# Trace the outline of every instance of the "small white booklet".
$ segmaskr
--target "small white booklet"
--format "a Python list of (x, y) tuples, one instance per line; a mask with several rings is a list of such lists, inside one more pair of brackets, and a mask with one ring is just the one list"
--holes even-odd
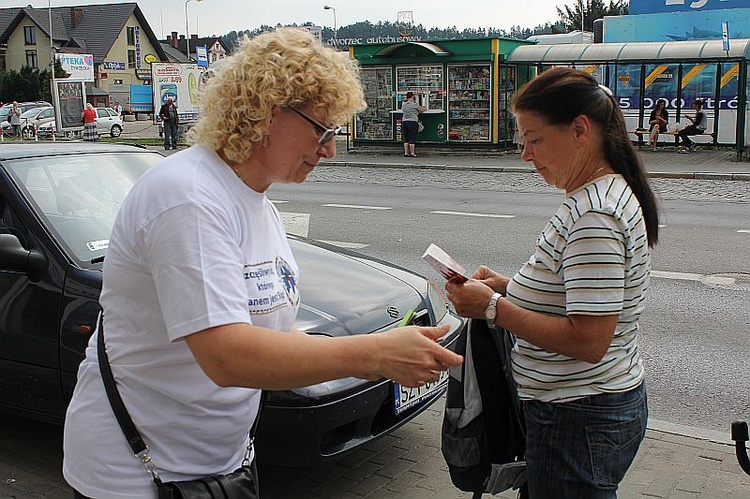
[(430, 245), (421, 257), (444, 277), (447, 281), (462, 283), (467, 281), (466, 270), (441, 248), (434, 244)]

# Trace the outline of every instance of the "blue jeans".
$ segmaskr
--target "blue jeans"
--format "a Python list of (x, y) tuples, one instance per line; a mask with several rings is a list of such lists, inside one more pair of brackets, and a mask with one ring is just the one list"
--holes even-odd
[(645, 383), (629, 392), (591, 396), (565, 403), (552, 403), (529, 401), (523, 403), (527, 430), (526, 451), (529, 494), (530, 499), (612, 499), (617, 497), (617, 488), (635, 457), (646, 430), (648, 413)]

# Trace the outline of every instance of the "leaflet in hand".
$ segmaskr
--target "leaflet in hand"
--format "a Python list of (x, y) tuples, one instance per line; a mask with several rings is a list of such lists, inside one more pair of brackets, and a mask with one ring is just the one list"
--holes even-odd
[(462, 283), (468, 280), (465, 269), (443, 250), (435, 244), (430, 245), (422, 256), (422, 258), (444, 277), (447, 281)]

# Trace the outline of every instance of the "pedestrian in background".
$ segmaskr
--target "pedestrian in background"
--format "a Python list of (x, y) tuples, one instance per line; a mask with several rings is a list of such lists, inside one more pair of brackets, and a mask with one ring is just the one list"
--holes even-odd
[(179, 137), (178, 135), (179, 119), (177, 107), (173, 104), (173, 100), (170, 96), (165, 103), (160, 107), (159, 115), (163, 123), (164, 143), (165, 150), (173, 149), (177, 149), (177, 145)]
[(96, 127), (96, 118), (97, 116), (96, 111), (91, 103), (87, 103), (82, 113), (81, 118), (84, 125), (83, 138), (84, 141), (94, 142), (98, 141), (98, 135)]
[(103, 333), (110, 364), (124, 404), (150, 450), (150, 457), (163, 481), (186, 480), (231, 472), (241, 465), (248, 443), (248, 431), (259, 412), (260, 390), (285, 390), (349, 376), (371, 379), (388, 378), (413, 388), (437, 381), (441, 371), (463, 359), (435, 342), (449, 327), (402, 327), (379, 333), (334, 338), (303, 334), (294, 327), (299, 304), (299, 269), (288, 242), (281, 216), (265, 193), (273, 183), (302, 183), (321, 159), (335, 156), (337, 125), (365, 107), (364, 95), (355, 65), (302, 29), (281, 28), (245, 41), (207, 80), (200, 118), (190, 133), (196, 144), (169, 157), (141, 176), (125, 198), (113, 227), (104, 264), (102, 293), (103, 327), (91, 336), (65, 420), (63, 474), (80, 497), (156, 499), (156, 487), (132, 453), (106, 397), (97, 359), (97, 340)]
[(119, 116), (123, 115), (122, 114), (122, 107), (120, 103), (119, 102), (115, 102), (113, 109), (117, 114)]
[(415, 148), (419, 126), (418, 115), (427, 109), (415, 102), (415, 94), (410, 91), (406, 93), (406, 101), (403, 102), (401, 109), (403, 113), (402, 120), (402, 129), (404, 145), (404, 156), (409, 157), (416, 157)]
[(695, 143), (688, 137), (692, 135), (699, 135), (704, 133), (706, 129), (706, 121), (705, 114), (702, 110), (703, 101), (699, 100), (695, 100), (692, 105), (693, 110), (695, 111), (693, 117), (689, 114), (684, 114), (685, 118), (692, 122), (691, 124), (678, 132), (678, 137), (682, 140), (682, 145), (678, 151), (682, 153), (689, 153), (695, 150)]
[(511, 279), (482, 265), (465, 284), (448, 282), (445, 289), (457, 312), (465, 317), (483, 318), (510, 331), (517, 339), (512, 354), (513, 371), (525, 416), (528, 486), (530, 499), (574, 498), (579, 499), (616, 499), (618, 485), (635, 457), (646, 430), (648, 408), (641, 351), (639, 322), (648, 288), (651, 263), (650, 249), (658, 242), (657, 201), (639, 157), (629, 139), (623, 116), (610, 90), (582, 71), (555, 67), (534, 78), (516, 94), (510, 104), (524, 138), (523, 160), (531, 161), (546, 182), (566, 192), (563, 202), (544, 228), (532, 256)]
[(667, 131), (668, 119), (668, 113), (666, 109), (667, 102), (666, 99), (658, 99), (656, 102), (656, 107), (652, 110), (649, 118), (650, 130), (650, 136), (648, 144), (651, 146), (653, 151), (655, 152), (657, 148), (657, 144), (659, 135)]
[(20, 118), (22, 113), (18, 104), (15, 100), (12, 103), (12, 107), (9, 118), (9, 123), (11, 124), (14, 136), (17, 138), (21, 138), (22, 133), (21, 126), (21, 120)]

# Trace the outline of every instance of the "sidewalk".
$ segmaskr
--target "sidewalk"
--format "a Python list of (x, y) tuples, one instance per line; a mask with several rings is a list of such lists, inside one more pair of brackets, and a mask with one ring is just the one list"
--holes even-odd
[[(398, 146), (386, 147), (361, 147), (347, 151), (345, 138), (339, 137), (337, 144), (337, 155), (330, 160), (323, 160), (321, 164), (355, 167), (399, 168), (408, 167), (461, 170), (481, 170), (505, 172), (534, 171), (533, 165), (522, 160), (519, 154), (490, 151), (451, 151), (417, 145), (418, 158), (404, 158), (402, 148)], [(645, 148), (639, 151), (644, 165), (652, 177), (715, 180), (735, 180), (750, 181), (750, 161), (737, 162), (735, 151), (723, 150), (700, 149), (690, 154), (679, 154), (670, 146), (664, 146), (655, 152)]]

